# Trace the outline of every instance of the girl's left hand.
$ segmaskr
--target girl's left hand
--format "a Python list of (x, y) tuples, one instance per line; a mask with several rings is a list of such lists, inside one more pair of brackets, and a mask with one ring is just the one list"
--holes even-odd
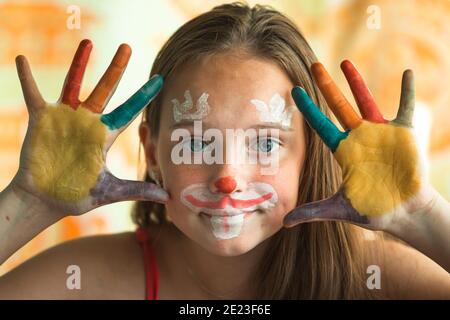
[(331, 109), (346, 131), (342, 132), (320, 111), (301, 87), (295, 87), (292, 91), (293, 99), (311, 127), (315, 130), (330, 149), (342, 169), (343, 181), (339, 191), (331, 197), (321, 201), (305, 204), (296, 208), (285, 217), (283, 225), (290, 227), (303, 222), (326, 220), (347, 221), (369, 229), (387, 231), (395, 235), (406, 232), (403, 228), (413, 216), (419, 218), (428, 213), (435, 200), (437, 193), (428, 182), (425, 175), (423, 155), (419, 151), (412, 125), (414, 105), (414, 95), (413, 74), (411, 70), (406, 70), (403, 75), (400, 105), (397, 116), (394, 120), (390, 121), (383, 118), (371, 94), (361, 76), (351, 62), (345, 60), (341, 65), (363, 118), (357, 114), (320, 63), (313, 64), (311, 69), (317, 84)]

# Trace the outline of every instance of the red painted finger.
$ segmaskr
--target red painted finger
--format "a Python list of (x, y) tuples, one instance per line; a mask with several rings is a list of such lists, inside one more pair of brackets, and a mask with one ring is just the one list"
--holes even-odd
[(366, 85), (362, 77), (353, 64), (348, 60), (344, 60), (341, 64), (341, 68), (348, 82), (358, 107), (361, 113), (362, 118), (369, 121), (377, 123), (387, 123), (388, 121), (384, 119), (370, 91)]
[(80, 103), (79, 99), (79, 95), (82, 81), (86, 68), (89, 57), (93, 46), (90, 40), (84, 39), (86, 40), (81, 41), (77, 50), (75, 54), (71, 65), (67, 75), (65, 81), (62, 92), (61, 98), (61, 102), (70, 106), (75, 109), (77, 108)]

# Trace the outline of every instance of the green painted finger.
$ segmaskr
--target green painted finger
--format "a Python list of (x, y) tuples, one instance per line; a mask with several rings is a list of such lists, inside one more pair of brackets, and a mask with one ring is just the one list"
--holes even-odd
[(407, 70), (403, 73), (402, 82), (401, 95), (400, 100), (400, 104), (398, 112), (396, 118), (394, 122), (408, 127), (412, 127), (413, 113), (414, 115), (415, 100), (414, 77), (412, 70)]
[(152, 99), (158, 94), (162, 87), (163, 83), (163, 77), (159, 75), (155, 75), (138, 91), (132, 96), (124, 103), (108, 114), (102, 115), (101, 120), (111, 130), (119, 129), (129, 124)]
[(303, 88), (297, 86), (293, 88), (291, 94), (299, 110), (304, 115), (310, 126), (314, 129), (324, 142), (331, 150), (333, 152), (335, 152), (340, 142), (347, 137), (350, 131), (342, 132), (336, 127), (332, 121), (325, 116), (309, 97)]

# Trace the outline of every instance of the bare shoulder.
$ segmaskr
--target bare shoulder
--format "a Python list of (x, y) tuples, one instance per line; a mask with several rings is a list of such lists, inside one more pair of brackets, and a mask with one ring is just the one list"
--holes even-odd
[[(133, 232), (126, 232), (115, 234), (90, 236), (67, 241), (50, 248), (28, 260), (16, 268), (0, 278), (0, 299), (5, 298), (21, 299), (25, 298), (38, 299), (143, 299), (145, 295), (145, 277), (142, 256), (139, 245)], [(69, 277), (79, 274), (80, 288), (67, 288), (75, 286), (74, 278)]]
[(390, 299), (450, 299), (450, 274), (444, 269), (432, 260), (417, 250), (399, 241), (392, 238), (372, 240), (367, 242), (367, 246), (372, 250), (368, 250), (365, 257), (367, 265), (379, 265), (381, 274), (381, 284), (380, 297)]

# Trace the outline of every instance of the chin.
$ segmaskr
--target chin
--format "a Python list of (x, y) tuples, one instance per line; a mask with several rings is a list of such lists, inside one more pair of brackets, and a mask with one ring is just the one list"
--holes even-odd
[(247, 253), (256, 247), (261, 242), (256, 239), (250, 239), (244, 236), (237, 236), (230, 239), (214, 239), (212, 243), (210, 242), (207, 248), (205, 246), (205, 249), (214, 254), (226, 257), (233, 257), (242, 255)]

